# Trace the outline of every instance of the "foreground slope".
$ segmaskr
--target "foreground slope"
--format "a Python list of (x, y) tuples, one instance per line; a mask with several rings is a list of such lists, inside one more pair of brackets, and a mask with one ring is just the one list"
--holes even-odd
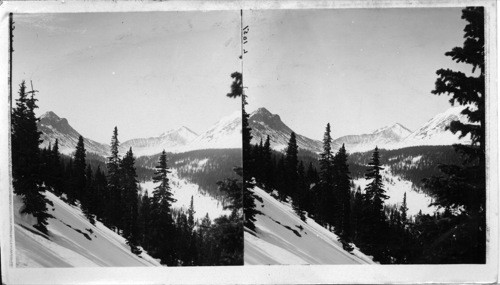
[(336, 235), (317, 224), (316, 222), (308, 218), (307, 223), (301, 220), (293, 211), (289, 204), (282, 203), (260, 188), (255, 187), (254, 191), (258, 196), (262, 198), (263, 202), (256, 201), (257, 209), (261, 211), (263, 215), (257, 215), (256, 228), (256, 233), (246, 230), (244, 239), (245, 243), (245, 264), (251, 265), (264, 264), (356, 264), (373, 263), (370, 258), (366, 256), (357, 250), (354, 250), (352, 254), (344, 251)]
[(30, 215), (21, 215), (20, 210), (23, 204), (20, 198), (15, 196), (14, 210), (16, 258), (16, 267), (78, 267), (111, 266), (115, 267), (124, 266), (161, 266), (158, 262), (143, 252), (140, 257), (132, 254), (124, 239), (97, 221), (95, 226), (91, 225), (85, 218), (79, 208), (67, 204), (50, 192), (46, 192), (46, 197), (53, 202), (53, 206), (48, 205), (49, 213), (54, 216), (48, 220), (48, 227), (49, 235), (47, 236), (30, 226), (36, 222)]

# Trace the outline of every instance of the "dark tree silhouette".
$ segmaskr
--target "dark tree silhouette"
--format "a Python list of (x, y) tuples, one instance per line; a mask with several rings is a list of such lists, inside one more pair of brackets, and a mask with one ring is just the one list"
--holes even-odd
[[(42, 183), (42, 179), (40, 175), (40, 152), (39, 145), (41, 142), (40, 137), (40, 133), (37, 128), (38, 117), (36, 118), (34, 110), (37, 108), (35, 96), (35, 91), (27, 92), (25, 82), (21, 81), (19, 92), (19, 97), (16, 101), (16, 106), (12, 112), (11, 128), (12, 148), (12, 170), (14, 193), (22, 197), (24, 205), (22, 213), (33, 215), (37, 220), (37, 222), (34, 227), (47, 234), (47, 219), (51, 216), (47, 212), (47, 204), (49, 201), (44, 197), (45, 188)], [(27, 95), (31, 92), (31, 96)]]
[[(450, 263), (484, 263), (486, 259), (486, 226), (485, 209), (486, 198), (485, 159), (485, 86), (484, 7), (467, 7), (462, 12), (462, 18), (468, 22), (464, 30), (464, 42), (462, 47), (456, 47), (444, 54), (451, 57), (455, 62), (468, 64), (472, 67), (470, 76), (462, 72), (446, 69), (440, 69), (436, 72), (438, 76), (433, 93), (437, 95), (446, 94), (450, 95), (450, 103), (466, 106), (461, 113), (467, 117), (469, 122), (452, 121), (449, 126), (449, 130), (454, 133), (459, 133), (461, 138), (469, 134), (472, 141), (471, 145), (454, 145), (455, 150), (462, 155), (462, 165), (439, 165), (443, 175), (424, 180), (426, 185), (435, 200), (434, 205), (445, 208), (451, 214), (439, 220), (446, 222), (448, 230), (437, 237), (436, 242), (429, 245), (424, 252), (423, 260), (427, 262)], [(450, 211), (460, 209), (460, 211)]]

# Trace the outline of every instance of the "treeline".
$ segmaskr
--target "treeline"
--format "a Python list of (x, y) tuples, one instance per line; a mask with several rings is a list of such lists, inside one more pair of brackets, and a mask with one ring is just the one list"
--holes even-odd
[[(461, 160), (460, 155), (456, 152), (452, 146), (415, 146), (400, 149), (390, 150), (380, 149), (381, 160), (381, 164), (387, 166), (392, 174), (399, 176), (406, 180), (410, 181), (420, 189), (423, 185), (422, 181), (426, 178), (438, 175), (440, 174), (439, 164), (460, 164)], [(364, 176), (364, 171), (365, 165), (370, 161), (371, 152), (365, 152), (363, 153), (356, 153), (350, 154), (349, 159), (350, 168), (353, 178), (360, 178)]]
[[(224, 200), (226, 195), (218, 190), (217, 182), (226, 178), (236, 178), (239, 176), (232, 170), (236, 167), (241, 165), (242, 156), (241, 149), (202, 149), (179, 153), (167, 153), (171, 162), (171, 167), (176, 170), (178, 176), (200, 186), (200, 189), (211, 196), (219, 200)], [(160, 154), (157, 155), (137, 157), (137, 164), (142, 166), (146, 169), (153, 168)]]
[(45, 198), (44, 193), (47, 189), (73, 206), (79, 206), (87, 219), (94, 225), (97, 220), (124, 237), (134, 254), (140, 254), (142, 248), (163, 264), (171, 266), (192, 265), (241, 265), (243, 261), (243, 234), (241, 197), (235, 194), (236, 180), (222, 181), (217, 185), (222, 191), (228, 191), (227, 208), (232, 210), (230, 215), (220, 217), (212, 221), (207, 215), (202, 221), (194, 220), (195, 211), (193, 202), (187, 212), (172, 209), (173, 199), (168, 177), (169, 171), (165, 150), (159, 157), (155, 169), (153, 179), (156, 186), (150, 196), (147, 192), (141, 194), (137, 178), (136, 163), (131, 147), (122, 158), (118, 153), (118, 129), (114, 129), (111, 142), (111, 154), (107, 159), (105, 171), (98, 162), (96, 169), (88, 162), (83, 137), (80, 136), (73, 156), (68, 160), (62, 160), (57, 140), (47, 148), (39, 149), (41, 133), (37, 129), (37, 120), (34, 111), (37, 107), (34, 91), (27, 93), (24, 81), (20, 84), (19, 97), (12, 113), (12, 135), (14, 192), (22, 197), (24, 204), (23, 213), (31, 214), (38, 219), (35, 227), (50, 237), (47, 227), (49, 216), (46, 205), (51, 203)]

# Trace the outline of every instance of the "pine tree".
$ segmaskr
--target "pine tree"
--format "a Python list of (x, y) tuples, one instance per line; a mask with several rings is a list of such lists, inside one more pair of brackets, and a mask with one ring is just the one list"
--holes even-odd
[(372, 180), (365, 186), (365, 192), (363, 220), (362, 240), (364, 252), (375, 256), (378, 261), (387, 263), (389, 259), (389, 255), (386, 251), (387, 245), (387, 240), (388, 226), (386, 222), (386, 218), (384, 208), (384, 202), (388, 197), (385, 193), (383, 185), (381, 171), (383, 169), (380, 165), (380, 158), (378, 148), (376, 147), (373, 153), (372, 158), (366, 171), (365, 177), (368, 181)]
[(372, 214), (376, 220), (376, 222), (381, 222), (385, 221), (384, 202), (388, 197), (385, 193), (383, 185), (381, 171), (383, 169), (380, 165), (380, 158), (379, 154), (378, 147), (376, 147), (373, 153), (371, 161), (368, 165), (370, 166), (367, 170), (365, 176), (367, 180), (372, 180), (366, 185), (365, 189), (367, 200), (370, 201), (371, 209)]
[(190, 206), (188, 210), (188, 225), (191, 232), (194, 228), (195, 223), (194, 218), (195, 211), (194, 209), (193, 196), (191, 196)]
[(166, 151), (164, 149), (161, 154), (154, 174), (153, 181), (157, 185), (154, 189), (153, 193), (151, 211), (151, 227), (150, 229), (152, 233), (151, 241), (153, 248), (153, 253), (161, 259), (162, 263), (169, 265), (176, 265), (176, 254), (173, 242), (175, 239), (175, 229), (173, 219), (171, 213), (171, 205), (176, 201), (173, 197), (169, 183), (169, 179), (167, 175), (170, 173), (167, 163)]
[(285, 183), (286, 185), (283, 192), (284, 201), (288, 195), (294, 196), (298, 190), (297, 191), (298, 175), (297, 171), (298, 163), (298, 149), (295, 132), (292, 132), (289, 140), (285, 155), (285, 160), (286, 178)]
[(325, 132), (323, 140), (323, 151), (320, 155), (320, 159), (319, 161), (320, 167), (320, 171), (319, 192), (317, 196), (319, 209), (319, 220), (320, 224), (324, 225), (329, 224), (330, 226), (333, 224), (333, 220), (332, 211), (330, 210), (335, 203), (334, 196), (334, 178), (333, 159), (333, 155), (331, 149), (331, 142), (332, 142), (330, 125), (328, 122)]
[(335, 218), (336, 222), (336, 232), (341, 239), (344, 249), (351, 251), (353, 249), (349, 244), (351, 241), (351, 203), (350, 199), (351, 195), (351, 181), (349, 169), (347, 162), (347, 154), (344, 143), (334, 158), (333, 167), (335, 171), (336, 193), (336, 204), (337, 208), (335, 212), (336, 216)]
[[(38, 118), (36, 118), (34, 110), (38, 108), (34, 96), (36, 91), (26, 92), (25, 81), (21, 82), (19, 92), (19, 97), (16, 101), (16, 107), (13, 109), (11, 119), (12, 169), (14, 193), (22, 197), (24, 205), (22, 213), (33, 215), (37, 220), (37, 222), (34, 227), (47, 234), (47, 219), (52, 216), (47, 213), (47, 203), (51, 203), (44, 197), (45, 188), (42, 183), (40, 175), (40, 152), (39, 145), (41, 142), (40, 138), (41, 132), (38, 131), (37, 126)], [(27, 97), (30, 92), (31, 96)]]
[(115, 126), (112, 137), (110, 146), (111, 150), (111, 154), (108, 158), (107, 167), (107, 177), (109, 196), (109, 201), (110, 205), (106, 208), (108, 213), (109, 221), (112, 226), (118, 230), (122, 229), (121, 220), (120, 215), (121, 217), (122, 202), (120, 177), (121, 179), (120, 166), (120, 160), (118, 148), (119, 147), (118, 132), (117, 127)]
[(52, 184), (54, 191), (54, 193), (58, 196), (62, 195), (63, 189), (63, 180), (62, 182), (63, 176), (63, 167), (61, 163), (61, 161), (59, 149), (59, 144), (58, 139), (56, 139), (50, 154), (50, 175), (52, 180)]
[(233, 80), (231, 87), (231, 92), (227, 94), (228, 97), (233, 98), (237, 98), (241, 97), (242, 117), (242, 136), (243, 168), (243, 212), (244, 226), (251, 230), (255, 230), (255, 225), (254, 223), (256, 220), (255, 216), (261, 212), (256, 209), (255, 199), (259, 199), (253, 191), (254, 185), (251, 174), (249, 170), (254, 169), (254, 159), (251, 155), (251, 141), (252, 137), (251, 133), (251, 129), (249, 125), (249, 114), (246, 113), (245, 106), (247, 105), (246, 96), (243, 91), (243, 78), (242, 74), (238, 72), (231, 73)]
[[(437, 95), (446, 94), (451, 95), (450, 103), (466, 106), (461, 113), (467, 117), (469, 122), (452, 121), (449, 126), (449, 130), (454, 133), (459, 133), (461, 137), (470, 135), (472, 143), (468, 145), (455, 145), (455, 150), (462, 155), (463, 161), (462, 165), (441, 165), (440, 169), (443, 175), (439, 177), (434, 177), (426, 180), (425, 185), (430, 191), (435, 200), (434, 204), (447, 210), (460, 209), (456, 214), (448, 216), (449, 230), (440, 236), (436, 237), (437, 241), (423, 252), (427, 262), (450, 263), (484, 263), (486, 259), (486, 226), (485, 209), (486, 191), (485, 132), (486, 125), (485, 116), (485, 53), (484, 7), (468, 7), (462, 10), (462, 18), (468, 22), (464, 30), (464, 42), (462, 47), (456, 47), (444, 54), (458, 63), (463, 63), (471, 66), (472, 75), (448, 69), (440, 69), (436, 72), (438, 76), (433, 93)], [(440, 222), (445, 219), (441, 217)]]
[(407, 208), (406, 191), (404, 194), (403, 201), (400, 207), (401, 217), (401, 222), (404, 227), (408, 221), (407, 220), (408, 217), (407, 216), (408, 206)]
[(243, 195), (242, 187), (242, 183), (236, 179), (228, 178), (224, 180), (217, 182), (218, 188), (221, 193), (226, 193), (228, 200), (224, 208), (231, 210), (234, 214), (238, 214), (243, 208), (243, 200), (242, 193)]
[(127, 239), (127, 243), (131, 248), (132, 253), (137, 254), (141, 252), (138, 247), (139, 243), (138, 212), (138, 184), (135, 163), (135, 159), (133, 155), (132, 148), (130, 148), (121, 161), (120, 167), (122, 176), (121, 178), (122, 192), (122, 214), (123, 236)]
[(272, 152), (270, 144), (270, 137), (268, 134), (265, 142), (263, 146), (262, 154), (264, 166), (262, 167), (264, 171), (263, 182), (267, 189), (268, 188), (272, 188), (274, 184), (274, 180), (273, 178), (274, 173), (272, 157)]
[(359, 244), (358, 243), (363, 236), (363, 230), (365, 230), (363, 222), (364, 204), (364, 200), (363, 195), (361, 192), (361, 187), (358, 186), (354, 195), (354, 201), (352, 207), (352, 228), (353, 234), (352, 234), (354, 242), (361, 245), (361, 241)]
[[(74, 185), (74, 190), (73, 195), (69, 197), (70, 203), (74, 203), (76, 199), (80, 200), (80, 204), (85, 203), (84, 199), (85, 195), (84, 190), (85, 192), (86, 178), (86, 154), (83, 137), (79, 136), (74, 156), (73, 164), (74, 170), (73, 169)], [(85, 208), (86, 206), (81, 205)]]
[(102, 221), (105, 225), (109, 227), (109, 219), (107, 208), (109, 208), (108, 201), (110, 201), (109, 196), (109, 192), (107, 188), (107, 181), (106, 176), (99, 166), (98, 166), (94, 174), (94, 184), (95, 192), (93, 200), (95, 204), (94, 207), (94, 212), (98, 220)]
[(147, 250), (149, 250), (150, 246), (151, 233), (150, 229), (151, 217), (151, 202), (147, 190), (146, 190), (141, 200), (138, 219), (139, 221), (139, 230), (141, 234), (140, 244)]

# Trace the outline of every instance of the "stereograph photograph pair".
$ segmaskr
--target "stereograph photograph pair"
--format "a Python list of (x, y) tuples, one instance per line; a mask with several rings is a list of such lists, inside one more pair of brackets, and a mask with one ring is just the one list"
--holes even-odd
[(1, 117), (2, 277), (5, 284), (106, 283), (342, 283), (498, 282), (498, 192), (496, 52), (496, 1), (437, 2), (370, 1), (353, 4), (346, 1), (296, 2), (193, 2), (74, 2), (5, 2), (0, 5), (2, 44), (2, 106)]

